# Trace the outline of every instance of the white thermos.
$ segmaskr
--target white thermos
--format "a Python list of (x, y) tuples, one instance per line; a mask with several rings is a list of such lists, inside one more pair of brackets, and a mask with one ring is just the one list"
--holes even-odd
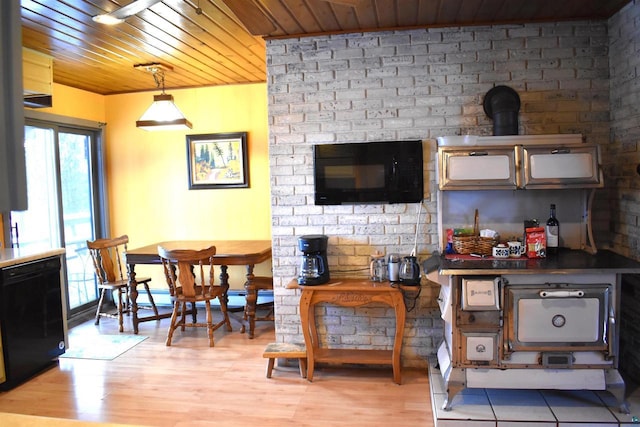
[(397, 254), (390, 254), (388, 258), (388, 275), (389, 281), (394, 282), (399, 282), (399, 275), (400, 261), (401, 257)]

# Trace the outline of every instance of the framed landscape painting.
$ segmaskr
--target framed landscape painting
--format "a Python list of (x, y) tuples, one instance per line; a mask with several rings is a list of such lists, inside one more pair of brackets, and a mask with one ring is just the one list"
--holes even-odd
[(189, 181), (189, 189), (241, 188), (249, 188), (247, 141), (247, 132), (239, 132), (235, 133), (226, 133), (187, 135), (187, 150)]

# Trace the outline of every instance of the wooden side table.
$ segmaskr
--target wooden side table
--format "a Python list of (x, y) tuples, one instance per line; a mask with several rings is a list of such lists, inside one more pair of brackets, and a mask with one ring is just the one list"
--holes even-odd
[[(315, 362), (326, 362), (356, 364), (387, 364), (392, 365), (394, 382), (401, 385), (401, 365), (400, 361), (405, 319), (405, 307), (403, 295), (399, 289), (391, 286), (389, 282), (372, 282), (366, 279), (337, 279), (323, 285), (301, 287), (302, 291), (300, 302), (301, 321), (307, 353), (307, 379), (312, 382)], [(396, 327), (393, 350), (347, 349), (320, 348), (314, 308), (316, 304), (323, 302), (348, 307), (356, 307), (372, 303), (385, 303), (395, 310)], [(287, 287), (294, 288), (298, 286), (294, 279)]]

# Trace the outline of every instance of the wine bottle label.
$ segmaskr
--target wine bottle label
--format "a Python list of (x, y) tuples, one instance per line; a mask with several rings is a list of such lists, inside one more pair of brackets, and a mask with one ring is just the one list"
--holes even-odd
[(547, 242), (546, 243), (547, 247), (558, 247), (559, 245), (558, 230), (558, 226), (547, 226), (546, 229), (546, 238)]

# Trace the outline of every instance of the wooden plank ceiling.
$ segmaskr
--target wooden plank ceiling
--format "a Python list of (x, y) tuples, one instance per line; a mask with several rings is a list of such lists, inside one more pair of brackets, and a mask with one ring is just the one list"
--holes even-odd
[(129, 4), (132, 0), (21, 0), (23, 37), (23, 46), (51, 55), (54, 59), (54, 82), (100, 94), (109, 94), (155, 90), (157, 85), (149, 73), (134, 69), (135, 64), (159, 62), (173, 68), (165, 73), (166, 89), (260, 82), (266, 82), (265, 37), (289, 37), (318, 34), (443, 26), (458, 26), (608, 18), (631, 0), (293, 0), (162, 0), (114, 27), (92, 21), (94, 15), (109, 13)]

